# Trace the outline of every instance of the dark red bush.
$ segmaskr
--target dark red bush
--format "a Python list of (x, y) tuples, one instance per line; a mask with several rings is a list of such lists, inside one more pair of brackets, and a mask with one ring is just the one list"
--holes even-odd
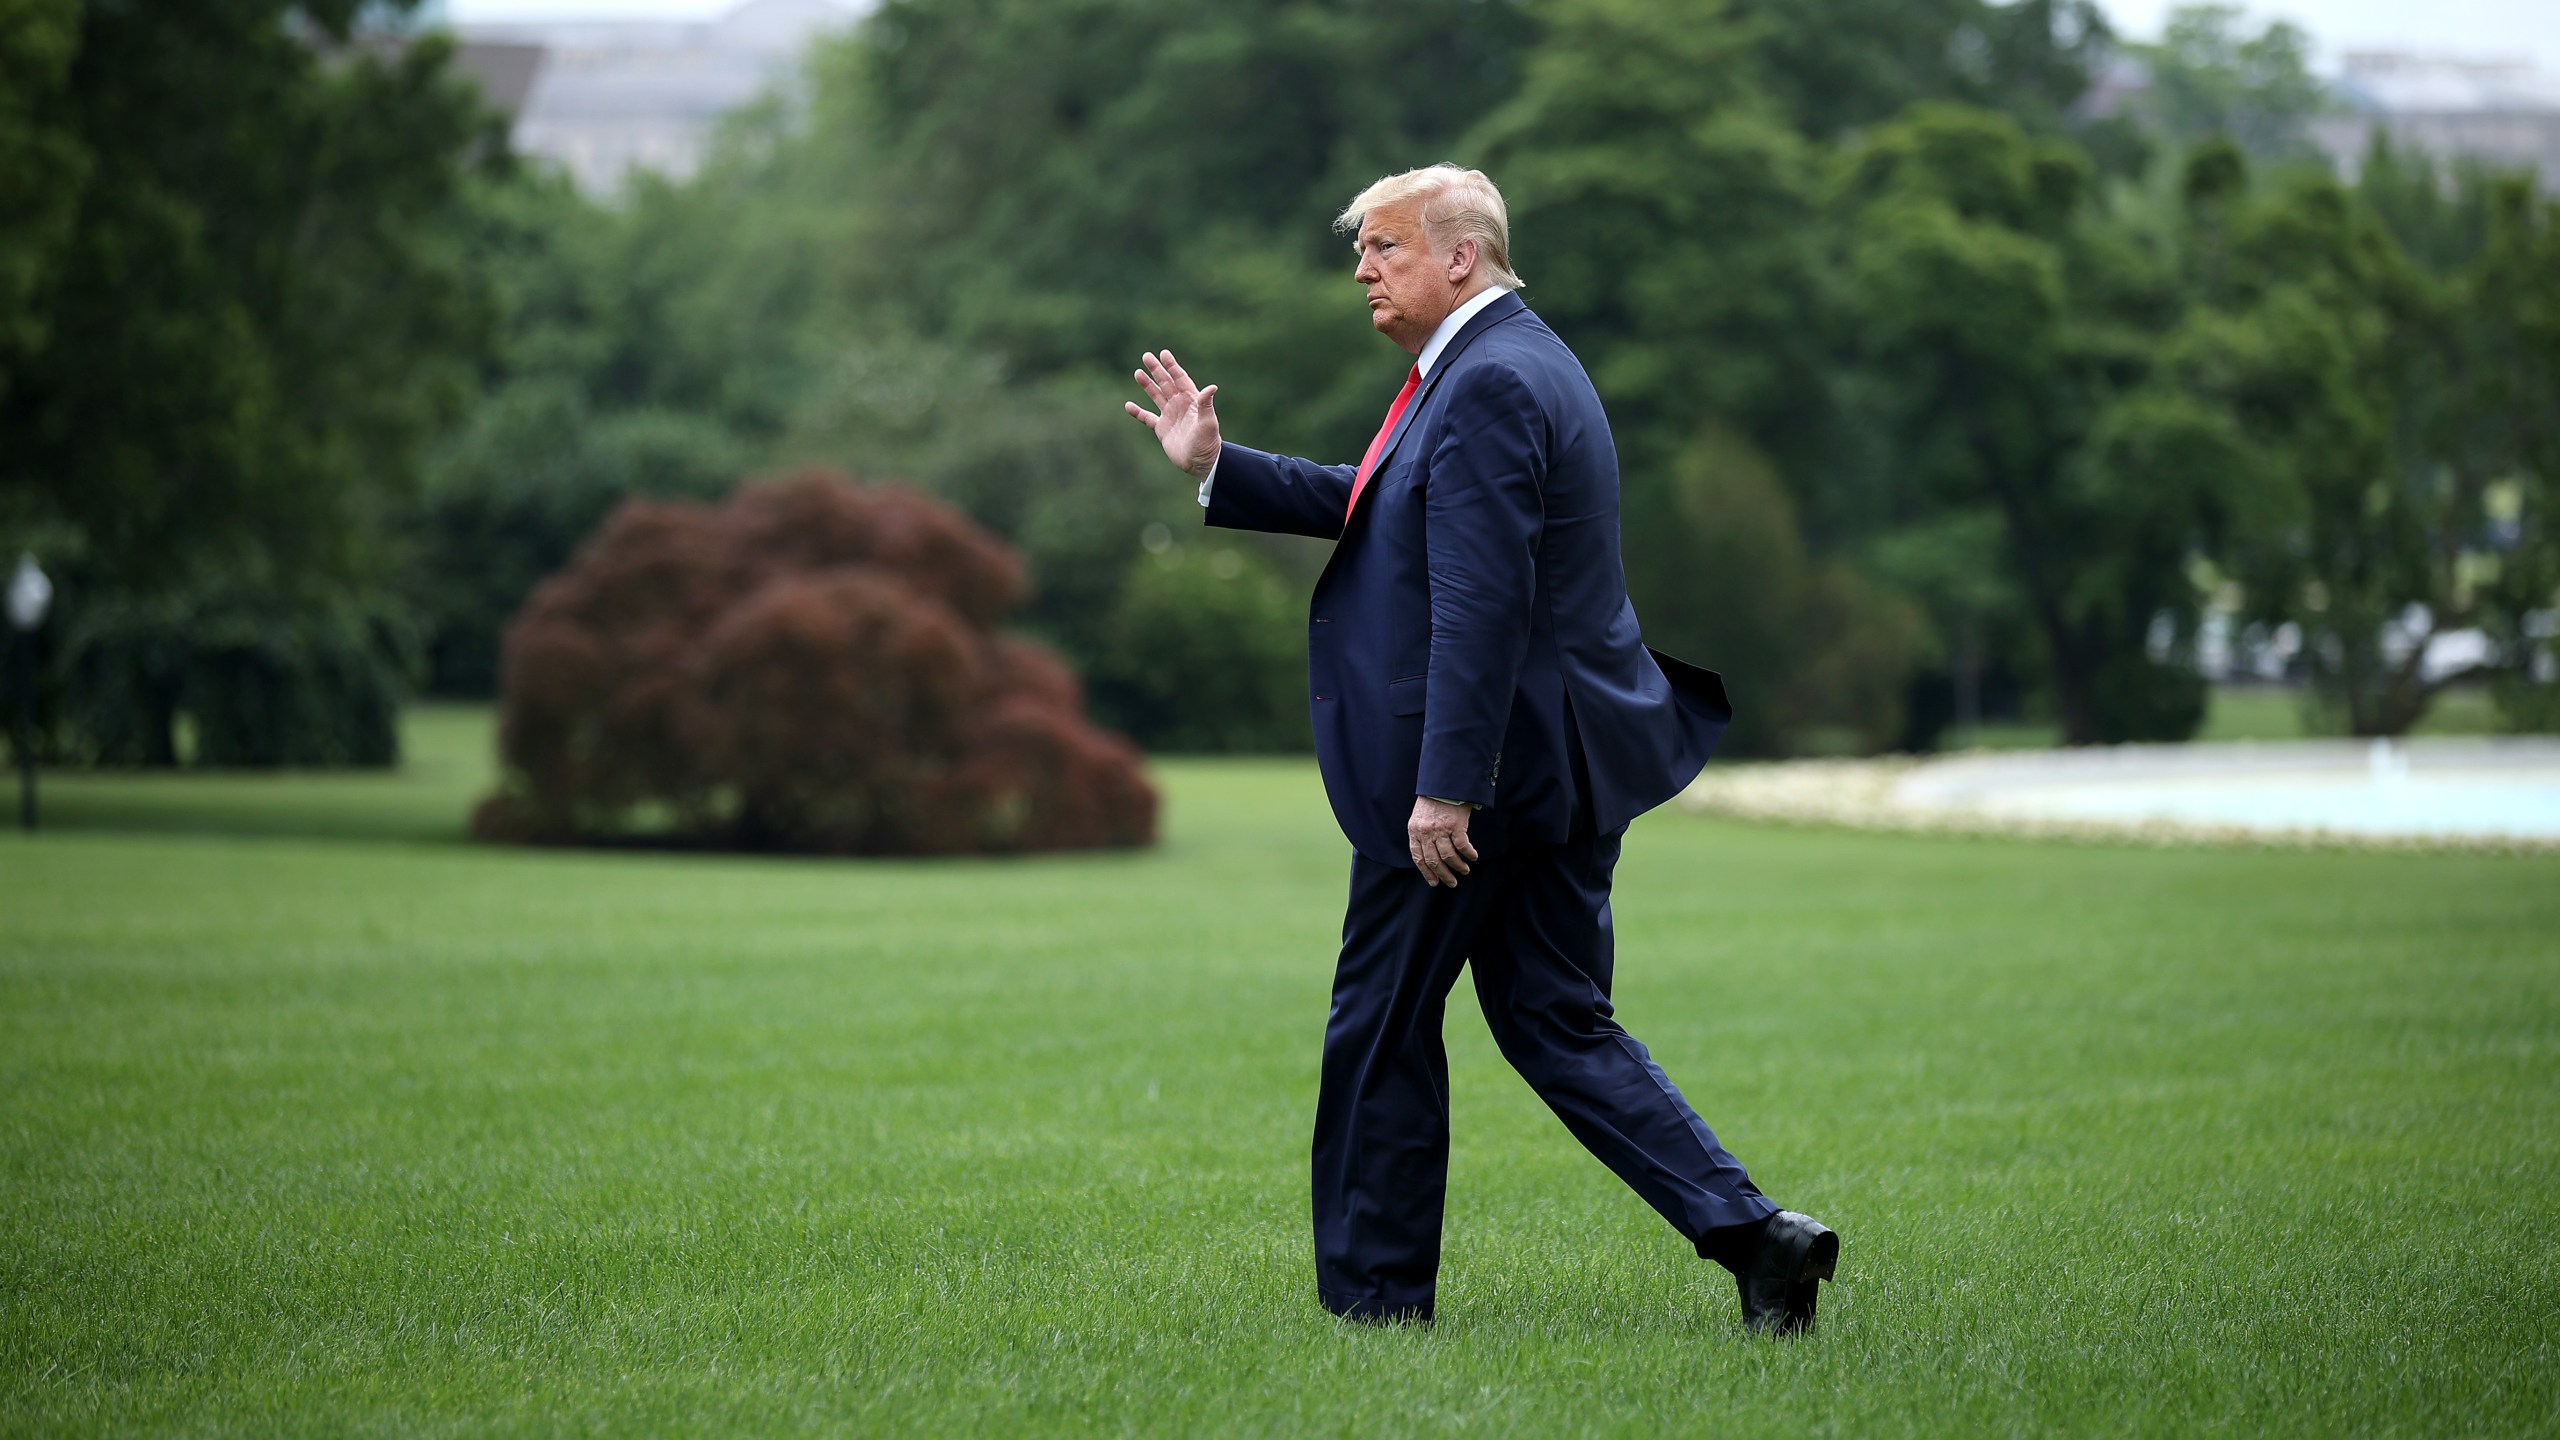
[(1151, 844), (1157, 803), (1132, 746), (1085, 723), (1077, 677), (1045, 649), (993, 627), (1026, 597), (1024, 570), (1005, 545), (950, 508), (920, 494), (815, 471), (745, 488), (719, 508), (637, 501), (620, 508), (562, 572), (537, 588), (505, 634), (500, 741), (507, 786), (474, 817), (481, 837), (501, 841), (639, 840), (748, 848), (877, 853), (1031, 850)]

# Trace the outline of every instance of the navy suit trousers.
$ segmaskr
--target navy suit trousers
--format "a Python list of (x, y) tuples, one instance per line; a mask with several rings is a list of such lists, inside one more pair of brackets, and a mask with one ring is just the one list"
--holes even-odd
[(1496, 807), (1474, 815), (1469, 836), (1482, 858), (1455, 889), (1431, 888), (1417, 872), (1356, 855), (1325, 1043), (1313, 1151), (1313, 1213), (1319, 1290), (1324, 1305), (1337, 1314), (1370, 1319), (1428, 1318), (1434, 1309), (1449, 1145), (1449, 1097), (1442, 1029), (1445, 1001), (1462, 966), (1471, 966), (1482, 1012), (1502, 1053), (1587, 1148), (1706, 1254), (1710, 1230), (1760, 1221), (1775, 1211), (1643, 1047), (1612, 1019), (1613, 945), (1609, 896), (1622, 833), (1590, 834), (1587, 819), (1565, 843), (1513, 842)]

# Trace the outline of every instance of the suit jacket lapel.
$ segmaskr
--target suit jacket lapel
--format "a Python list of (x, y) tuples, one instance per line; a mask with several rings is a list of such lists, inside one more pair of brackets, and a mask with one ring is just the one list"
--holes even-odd
[(1400, 444), (1415, 425), (1435, 387), (1454, 369), (1456, 360), (1483, 334), (1509, 316), (1525, 312), (1526, 307), (1515, 292), (1496, 299), (1470, 319), (1435, 362), (1434, 369), (1414, 395), (1380, 453), (1361, 498), (1374, 491)]

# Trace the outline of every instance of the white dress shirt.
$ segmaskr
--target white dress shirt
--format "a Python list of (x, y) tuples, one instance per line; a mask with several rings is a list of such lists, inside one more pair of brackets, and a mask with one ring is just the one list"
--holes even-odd
[[(1499, 285), (1491, 285), (1483, 291), (1463, 302), (1439, 324), (1417, 356), (1414, 366), (1423, 380), (1428, 379), (1440, 355), (1469, 320), (1500, 297), (1511, 292)], [(1213, 459), (1212, 469), (1202, 480), (1198, 489), (1198, 502), (1203, 507), (1208, 507), (1218, 461)]]

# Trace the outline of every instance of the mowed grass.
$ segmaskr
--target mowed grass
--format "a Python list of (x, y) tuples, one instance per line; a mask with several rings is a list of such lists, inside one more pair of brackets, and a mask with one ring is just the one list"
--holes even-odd
[(374, 778), (60, 779), (49, 834), (0, 840), (0, 1429), (37, 1434), (1308, 1434), (2550, 1433), (2560, 1402), (2560, 865), (2547, 858), (2147, 849), (1910, 839), (1648, 817), (1630, 838), (1618, 892), (1620, 1012), (1772, 1194), (1841, 1228), (1848, 1247), (1816, 1336), (1776, 1343), (1741, 1334), (1731, 1287), (1579, 1149), (1497, 1058), (1462, 983), (1448, 1019), (1457, 1128), (1439, 1326), (1427, 1332), (1340, 1327), (1313, 1303), (1303, 1160), (1347, 857), (1305, 763), (1166, 763), (1167, 843), (1145, 855), (954, 863), (860, 863), (480, 850), (453, 841), (484, 772), (485, 720), (448, 711), (423, 717), (414, 772)]
[[(2214, 686), (2203, 722), (2194, 738), (2206, 742), (2291, 740), (2344, 737), (2344, 721), (2337, 716), (2312, 714), (2302, 690), (2291, 686), (2243, 683)], [(2440, 692), (2410, 733), (2421, 738), (2504, 734), (2508, 729), (2488, 689), (2467, 684)], [(2060, 744), (2060, 726), (2052, 721), (2005, 721), (1982, 724), (1969, 740), (1951, 730), (1942, 740), (1947, 746), (1993, 749), (2045, 748)]]

